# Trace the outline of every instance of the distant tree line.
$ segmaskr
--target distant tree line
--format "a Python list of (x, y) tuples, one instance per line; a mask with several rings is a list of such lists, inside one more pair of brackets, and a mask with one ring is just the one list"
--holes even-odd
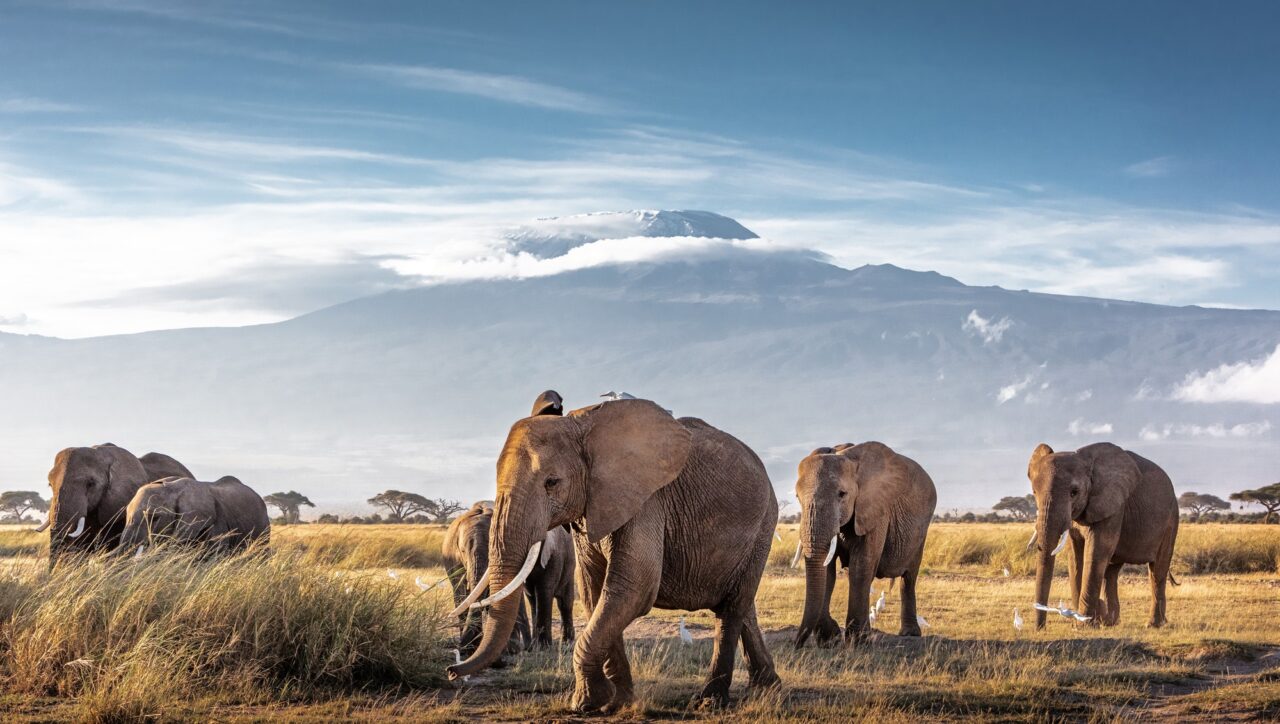
[[(385, 512), (364, 516), (340, 516), (328, 513), (320, 515), (315, 522), (322, 523), (377, 524), (387, 523), (428, 524), (444, 524), (466, 508), (457, 501), (443, 498), (431, 499), (419, 494), (395, 490), (388, 490), (371, 497), (365, 502)], [(306, 496), (294, 491), (272, 493), (264, 497), (264, 503), (280, 512), (274, 522), (278, 524), (295, 524), (300, 522), (301, 507), (316, 507)]]

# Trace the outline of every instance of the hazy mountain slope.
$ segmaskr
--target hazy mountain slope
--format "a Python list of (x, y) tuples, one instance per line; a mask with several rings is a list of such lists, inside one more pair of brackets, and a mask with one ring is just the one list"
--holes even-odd
[[(110, 439), (143, 452), (154, 447), (178, 455), (204, 476), (235, 472), (263, 488), (305, 490), (318, 502), (358, 501), (391, 486), (468, 499), (490, 494), (495, 455), (509, 425), (545, 387), (558, 388), (575, 407), (612, 388), (655, 398), (680, 415), (697, 415), (743, 438), (764, 456), (780, 492), (789, 496), (796, 461), (815, 445), (877, 438), (913, 455), (935, 475), (943, 507), (981, 506), (1026, 488), (1025, 462), (1037, 441), (1071, 449), (1097, 439), (1114, 439), (1166, 464), (1179, 485), (1225, 492), (1277, 478), (1280, 419), (1276, 405), (1187, 403), (1167, 399), (1189, 373), (1267, 356), (1280, 340), (1280, 312), (1179, 308), (971, 287), (944, 276), (877, 265), (847, 271), (800, 253), (767, 253), (730, 247), (690, 260), (598, 267), (534, 279), (445, 284), (361, 299), (278, 324), (238, 329), (183, 330), (73, 341), (0, 336), (0, 427), (6, 431), (0, 458), (0, 485), (29, 487), (44, 473), (58, 447)], [(587, 235), (564, 240), (566, 248), (593, 240)]]

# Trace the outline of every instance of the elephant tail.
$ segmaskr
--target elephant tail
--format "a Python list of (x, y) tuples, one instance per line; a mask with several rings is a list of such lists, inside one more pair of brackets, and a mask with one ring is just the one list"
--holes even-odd
[(1181, 586), (1180, 582), (1175, 579), (1171, 571), (1169, 571), (1167, 575), (1170, 582), (1175, 586)]

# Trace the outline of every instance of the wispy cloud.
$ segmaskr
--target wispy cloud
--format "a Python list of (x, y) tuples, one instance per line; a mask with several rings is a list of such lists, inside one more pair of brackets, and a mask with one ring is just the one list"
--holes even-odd
[(605, 113), (610, 111), (612, 105), (601, 99), (567, 88), (514, 75), (496, 74), (438, 66), (375, 64), (350, 64), (341, 67), (391, 83), (411, 88), (474, 96), (507, 103), (539, 108), (587, 113)]
[(38, 97), (12, 97), (8, 98), (0, 98), (0, 113), (11, 114), (60, 113), (78, 112), (84, 110), (82, 106), (60, 102)]
[(998, 320), (983, 318), (976, 309), (971, 311), (962, 324), (962, 329), (978, 336), (983, 340), (984, 344), (990, 344), (1000, 342), (1004, 334), (1014, 323), (1007, 316)]
[(1270, 355), (1262, 359), (1222, 365), (1215, 369), (1200, 373), (1192, 373), (1175, 389), (1172, 396), (1177, 400), (1202, 403), (1229, 402), (1242, 402), (1264, 404), (1280, 404), (1280, 344)]
[(1159, 156), (1134, 163), (1127, 166), (1123, 169), (1125, 174), (1137, 178), (1154, 178), (1168, 176), (1175, 169), (1175, 159), (1171, 156)]
[(1139, 436), (1144, 441), (1153, 442), (1173, 438), (1212, 438), (1217, 439), (1258, 437), (1266, 434), (1273, 428), (1269, 421), (1264, 421), (1233, 424), (1215, 423), (1206, 425), (1196, 424), (1179, 424), (1147, 425), (1140, 431)]
[(1102, 435), (1111, 434), (1114, 429), (1112, 424), (1108, 422), (1099, 423), (1095, 422), (1089, 422), (1081, 418), (1077, 418), (1069, 423), (1067, 427), (1067, 433), (1073, 436), (1090, 435)]

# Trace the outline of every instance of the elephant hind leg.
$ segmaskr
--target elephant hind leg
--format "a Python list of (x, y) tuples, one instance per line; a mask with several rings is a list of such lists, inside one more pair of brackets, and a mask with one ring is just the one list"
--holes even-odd
[(904, 583), (901, 592), (901, 625), (898, 636), (905, 636), (920, 637), (922, 633), (919, 622), (916, 593), (916, 589), (918, 570), (918, 566), (907, 570), (902, 577)]
[(744, 616), (742, 632), (742, 643), (749, 670), (749, 687), (754, 690), (762, 690), (778, 686), (782, 683), (776, 672), (774, 662), (759, 627), (754, 604)]
[(1166, 606), (1166, 591), (1171, 565), (1173, 541), (1171, 536), (1162, 546), (1155, 561), (1151, 562), (1148, 567), (1152, 596), (1150, 618), (1147, 625), (1154, 628), (1160, 627), (1167, 623)]
[(702, 691), (695, 699), (695, 703), (700, 705), (723, 706), (729, 703), (729, 693), (735, 661), (738, 643), (742, 636), (744, 615), (738, 610), (717, 610), (715, 614), (717, 618), (711, 670)]
[(1119, 622), (1120, 612), (1120, 604), (1118, 594), (1118, 576), (1124, 564), (1113, 562), (1108, 565), (1105, 574), (1105, 599), (1099, 610), (1102, 625), (1113, 626)]

